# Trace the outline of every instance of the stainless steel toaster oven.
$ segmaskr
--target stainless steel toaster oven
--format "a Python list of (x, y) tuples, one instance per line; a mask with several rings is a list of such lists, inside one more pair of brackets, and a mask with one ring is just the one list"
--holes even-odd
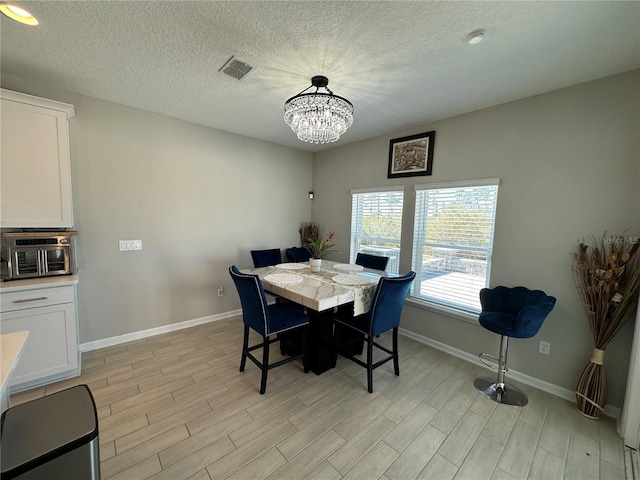
[(43, 232), (33, 231), (31, 232), (3, 232), (1, 238), (1, 264), (0, 273), (3, 280), (10, 280), (59, 275), (66, 275), (74, 273), (75, 266), (74, 261), (74, 237), (78, 233), (74, 231), (54, 232)]

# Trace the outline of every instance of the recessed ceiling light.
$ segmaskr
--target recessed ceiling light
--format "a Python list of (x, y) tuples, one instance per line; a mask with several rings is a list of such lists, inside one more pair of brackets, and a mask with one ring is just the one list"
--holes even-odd
[(28, 25), (38, 25), (38, 20), (26, 10), (14, 4), (4, 2), (0, 4), (0, 12), (6, 16), (18, 22)]
[(485, 34), (485, 30), (479, 29), (481, 30), (476, 30), (472, 32), (468, 35), (466, 39), (469, 44), (473, 45), (477, 44), (481, 42)]

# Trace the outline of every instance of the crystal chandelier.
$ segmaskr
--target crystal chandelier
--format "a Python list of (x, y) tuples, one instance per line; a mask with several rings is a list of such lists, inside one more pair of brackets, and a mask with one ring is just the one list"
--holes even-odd
[[(311, 79), (312, 85), (286, 101), (284, 107), (285, 111), (284, 120), (297, 135), (300, 140), (317, 144), (335, 142), (353, 124), (353, 105), (349, 101), (342, 97), (334, 95), (332, 91), (327, 88), (329, 78), (322, 76), (315, 76)], [(309, 93), (304, 92), (316, 86), (315, 92)], [(320, 93), (319, 88), (324, 88), (328, 93)]]

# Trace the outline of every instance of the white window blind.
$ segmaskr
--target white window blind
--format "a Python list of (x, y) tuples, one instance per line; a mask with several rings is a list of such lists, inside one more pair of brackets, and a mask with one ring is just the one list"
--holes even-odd
[(412, 288), (411, 296), (420, 301), (461, 312), (475, 314), (480, 312), (479, 290), (489, 285), (491, 260), (499, 179), (489, 179), (476, 181), (416, 186), (416, 199), (412, 267), (416, 272), (417, 276)]
[(354, 263), (358, 252), (389, 257), (387, 272), (397, 274), (400, 250), (403, 198), (403, 191), (394, 187), (394, 190), (388, 189), (352, 191), (352, 213), (350, 251), (350, 262)]

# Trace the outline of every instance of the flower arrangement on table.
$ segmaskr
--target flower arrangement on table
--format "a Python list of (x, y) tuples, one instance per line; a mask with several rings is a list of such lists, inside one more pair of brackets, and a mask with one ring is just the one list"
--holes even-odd
[(336, 244), (331, 243), (335, 237), (335, 232), (330, 231), (328, 235), (324, 239), (320, 236), (315, 239), (310, 239), (304, 247), (308, 249), (313, 256), (314, 259), (320, 259), (331, 253), (335, 251), (333, 248)]
[(604, 360), (604, 349), (636, 308), (640, 286), (640, 255), (636, 255), (640, 245), (640, 238), (618, 235), (609, 236), (604, 235), (598, 240), (592, 237), (593, 247), (581, 242), (574, 246), (572, 268), (574, 280), (593, 335), (594, 345), (593, 356), (583, 372), (576, 387), (576, 398), (578, 411), (588, 418), (597, 419), (607, 402), (607, 387), (603, 364)]

